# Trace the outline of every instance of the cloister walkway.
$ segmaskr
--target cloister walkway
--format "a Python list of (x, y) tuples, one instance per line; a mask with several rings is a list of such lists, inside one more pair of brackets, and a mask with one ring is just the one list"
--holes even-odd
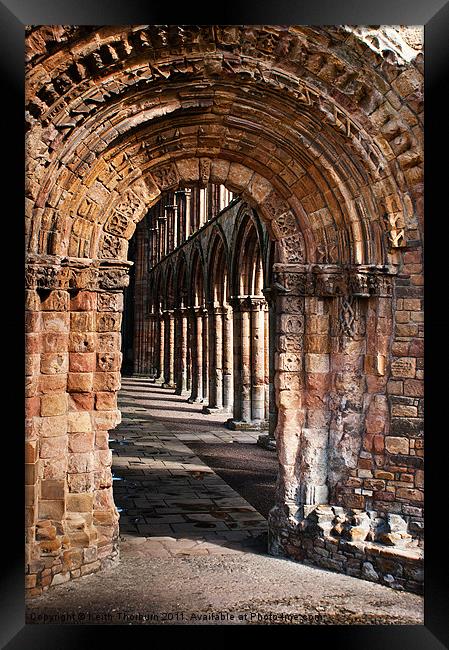
[(189, 443), (256, 443), (258, 434), (254, 432), (232, 432), (222, 425), (226, 414), (201, 414), (202, 404), (191, 404), (172, 390), (162, 388), (146, 379), (123, 378), (119, 404), (122, 414), (122, 422), (111, 434), (111, 446), (113, 450), (113, 475), (115, 499), (120, 512), (120, 528), (123, 548), (158, 557), (181, 554), (188, 555), (232, 553), (234, 549), (256, 545), (266, 549), (267, 520), (210, 468), (201, 461), (189, 447)]

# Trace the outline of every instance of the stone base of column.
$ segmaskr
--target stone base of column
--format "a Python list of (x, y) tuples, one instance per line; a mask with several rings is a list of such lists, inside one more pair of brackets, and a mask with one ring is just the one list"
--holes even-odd
[[(304, 506), (304, 517), (299, 519), (294, 516), (288, 516), (287, 510), (277, 505), (270, 511), (268, 519), (268, 552), (273, 555), (290, 558), (294, 560), (381, 584), (396, 589), (419, 593), (423, 593), (423, 549), (419, 546), (420, 540), (408, 533), (406, 521), (399, 515), (379, 512), (358, 510), (356, 515), (353, 510), (327, 505)], [(327, 551), (324, 556), (323, 549)]]
[(259, 436), (256, 444), (261, 447), (268, 450), (273, 451), (277, 450), (276, 449), (276, 440), (268, 434), (264, 434)]
[(223, 407), (204, 406), (202, 410), (203, 415), (204, 414), (227, 414), (232, 413), (232, 409)]
[(176, 388), (176, 384), (172, 383), (162, 383), (161, 386), (163, 388), (172, 389)]
[(231, 430), (252, 431), (261, 431), (268, 430), (269, 424), (267, 421), (252, 421), (248, 422), (242, 421), (238, 421), (231, 418), (225, 422), (225, 426)]
[(188, 397), (187, 402), (192, 404), (195, 403), (202, 403), (204, 401), (203, 398), (198, 397), (196, 398), (189, 398)]
[(186, 389), (182, 390), (177, 389), (176, 391), (175, 389), (175, 395), (182, 396), (186, 396), (191, 393), (190, 392), (190, 391)]

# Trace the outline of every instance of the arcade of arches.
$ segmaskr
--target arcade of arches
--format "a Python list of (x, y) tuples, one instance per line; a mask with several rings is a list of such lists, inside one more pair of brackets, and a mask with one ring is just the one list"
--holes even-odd
[(41, 26), (27, 28), (26, 313), (26, 581), (31, 596), (50, 586), (102, 568), (118, 558), (119, 517), (114, 502), (108, 434), (120, 421), (117, 401), (121, 372), (147, 377), (204, 406), (204, 412), (220, 412), (230, 428), (260, 430), (260, 442), (277, 454), (279, 466), (275, 500), (269, 519), (269, 552), (364, 578), (390, 581), (414, 592), (422, 589), (423, 521), (423, 328), (422, 321), (423, 141), (423, 60), (420, 28), (332, 26)]
[[(125, 295), (133, 295), (125, 306), (124, 331), (124, 350), (132, 356), (128, 364), (124, 362), (122, 371), (150, 377), (191, 401), (204, 403), (204, 412), (218, 411), (229, 414), (228, 427), (236, 429), (268, 429), (271, 391), (271, 438), (274, 443), (275, 411), (272, 381), (270, 390), (270, 367), (269, 320), (269, 272), (273, 248), (265, 228), (258, 218), (256, 212), (236, 198), (228, 208), (230, 194), (223, 186), (210, 184), (204, 189), (194, 188), (165, 193), (136, 230), (134, 251), (129, 252), (135, 266), (130, 289)], [(207, 200), (208, 195), (217, 198), (216, 202)], [(128, 325), (133, 317), (134, 328)]]

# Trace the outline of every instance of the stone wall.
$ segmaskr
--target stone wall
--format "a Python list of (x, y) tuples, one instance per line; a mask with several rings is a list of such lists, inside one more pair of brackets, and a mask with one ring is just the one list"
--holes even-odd
[(423, 593), (424, 579), (423, 552), (417, 547), (417, 543), (407, 531), (407, 523), (400, 515), (353, 509), (347, 509), (337, 506), (317, 506), (296, 526), (292, 525), (270, 530), (269, 549), (272, 554), (285, 556), (298, 561), (388, 586), (395, 589)]

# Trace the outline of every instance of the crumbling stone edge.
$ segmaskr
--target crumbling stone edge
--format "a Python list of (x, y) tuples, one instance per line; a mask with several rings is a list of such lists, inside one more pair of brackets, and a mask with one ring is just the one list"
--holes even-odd
[(304, 507), (304, 516), (298, 519), (275, 507), (270, 511), (268, 541), (269, 553), (275, 556), (288, 558), (302, 563), (345, 574), (401, 590), (422, 594), (424, 583), (423, 549), (418, 546), (420, 540), (407, 533), (407, 522), (399, 515), (324, 505), (322, 506)]

